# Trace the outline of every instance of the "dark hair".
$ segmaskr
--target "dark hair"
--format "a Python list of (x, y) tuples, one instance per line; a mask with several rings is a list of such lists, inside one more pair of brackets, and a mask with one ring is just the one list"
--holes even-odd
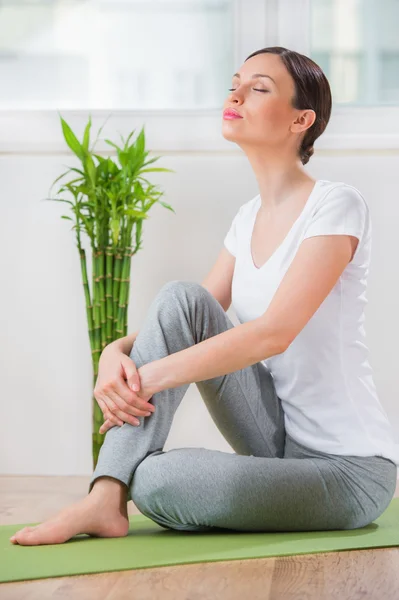
[(312, 126), (306, 130), (299, 150), (299, 154), (302, 164), (306, 164), (314, 152), (313, 145), (315, 141), (324, 131), (330, 118), (332, 105), (332, 97), (329, 83), (323, 71), (313, 60), (306, 56), (295, 51), (290, 50), (284, 47), (275, 46), (261, 49), (249, 55), (244, 62), (256, 55), (263, 53), (270, 53), (280, 55), (281, 59), (294, 81), (295, 87), (295, 94), (292, 100), (293, 107), (297, 109), (311, 109), (315, 111), (316, 117)]

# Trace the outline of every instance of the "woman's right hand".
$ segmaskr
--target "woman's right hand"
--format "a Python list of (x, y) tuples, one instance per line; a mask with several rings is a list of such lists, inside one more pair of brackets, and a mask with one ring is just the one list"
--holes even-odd
[[(140, 424), (136, 416), (149, 416), (156, 408), (147, 401), (153, 396), (146, 397), (138, 396), (140, 385), (140, 378), (134, 361), (120, 350), (109, 345), (102, 353), (100, 358), (98, 375), (94, 391), (94, 395), (103, 413), (104, 419), (121, 426), (125, 422), (135, 425)], [(138, 385), (137, 390), (133, 391), (133, 385)]]

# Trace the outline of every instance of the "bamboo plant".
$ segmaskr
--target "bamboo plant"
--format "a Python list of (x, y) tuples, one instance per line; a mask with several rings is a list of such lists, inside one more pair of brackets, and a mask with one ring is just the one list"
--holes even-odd
[[(146, 159), (149, 153), (145, 148), (144, 125), (134, 142), (129, 145), (134, 129), (125, 141), (122, 135), (123, 148), (106, 138), (105, 142), (114, 148), (119, 164), (111, 159), (94, 153), (94, 148), (103, 125), (100, 129), (93, 147), (89, 149), (90, 139), (91, 115), (85, 128), (82, 143), (59, 114), (64, 138), (71, 150), (81, 162), (81, 169), (71, 167), (53, 182), (49, 194), (57, 182), (71, 172), (79, 175), (61, 186), (56, 193), (70, 193), (73, 200), (57, 197), (43, 199), (69, 203), (74, 218), (64, 215), (60, 218), (75, 221), (72, 230), (76, 230), (76, 241), (79, 254), (93, 367), (93, 391), (97, 380), (99, 360), (103, 349), (114, 340), (127, 335), (130, 282), (131, 258), (142, 246), (142, 224), (152, 206), (158, 202), (166, 208), (175, 212), (171, 206), (160, 200), (162, 193), (142, 175), (146, 172), (175, 172), (168, 168), (147, 168), (161, 157)], [(93, 394), (93, 429), (92, 434), (93, 470), (96, 465), (104, 437), (99, 432), (103, 419), (103, 414)], [(85, 250), (82, 246), (82, 233), (90, 239), (92, 258), (91, 290), (89, 284)]]

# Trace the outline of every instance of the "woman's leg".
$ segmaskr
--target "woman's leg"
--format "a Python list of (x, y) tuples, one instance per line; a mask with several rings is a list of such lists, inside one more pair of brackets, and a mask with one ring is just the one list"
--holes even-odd
[[(285, 436), (283, 411), (275, 392), (270, 372), (261, 364), (209, 380), (196, 383), (216, 424), (236, 452), (261, 456), (283, 456)], [(130, 356), (138, 367), (184, 349), (229, 329), (234, 326), (221, 306), (206, 288), (195, 282), (171, 281), (163, 286), (150, 306), (145, 320), (134, 343)], [(162, 451), (171, 427), (174, 415), (189, 386), (185, 385), (164, 390), (151, 397), (156, 410), (150, 417), (138, 417), (140, 425), (136, 427), (128, 423), (112, 427), (106, 434), (89, 486), (89, 493), (98, 478), (103, 476), (114, 477), (128, 486), (128, 500), (132, 499), (130, 486), (136, 468), (148, 455)]]
[(287, 455), (283, 458), (246, 456), (202, 448), (186, 448), (174, 449), (149, 456), (137, 469), (132, 484), (133, 501), (142, 513), (163, 527), (177, 530), (202, 532), (217, 528), (251, 532), (336, 530), (358, 528), (369, 524), (381, 515), (392, 500), (396, 483), (396, 465), (387, 459), (379, 457), (362, 457), (334, 456), (311, 450), (298, 444), (287, 435)]

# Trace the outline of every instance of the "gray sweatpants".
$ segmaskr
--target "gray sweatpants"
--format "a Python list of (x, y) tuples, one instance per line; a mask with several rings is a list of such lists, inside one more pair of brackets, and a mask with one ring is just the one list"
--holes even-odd
[[(138, 417), (140, 425), (134, 426), (128, 423), (112, 427), (106, 434), (90, 484), (89, 491), (98, 477), (108, 476), (124, 482), (128, 488), (128, 496), (142, 513), (163, 527), (178, 530), (203, 531), (219, 528), (244, 531), (302, 531), (358, 528), (367, 525), (382, 514), (393, 498), (396, 485), (397, 467), (390, 459), (376, 456), (361, 457), (348, 455), (334, 455), (310, 449), (293, 440), (285, 431), (283, 409), (275, 390), (271, 371), (261, 361), (238, 371), (195, 383), (216, 425), (235, 453), (193, 447), (163, 450), (176, 411), (190, 384), (167, 389), (153, 395), (151, 401), (156, 407), (155, 413), (148, 417)], [(161, 288), (151, 305), (130, 354), (137, 367), (180, 351), (234, 327), (223, 308), (207, 289), (193, 281), (170, 281)]]

